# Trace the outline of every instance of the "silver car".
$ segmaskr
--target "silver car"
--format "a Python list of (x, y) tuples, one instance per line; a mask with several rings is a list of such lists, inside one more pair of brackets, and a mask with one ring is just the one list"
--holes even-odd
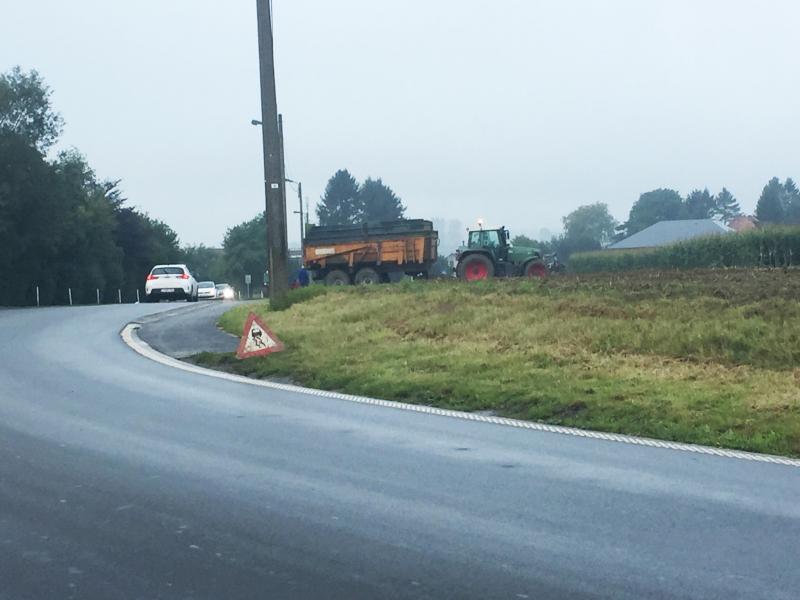
[(215, 284), (213, 281), (201, 281), (198, 285), (198, 298), (202, 300), (212, 300), (217, 298), (217, 292)]

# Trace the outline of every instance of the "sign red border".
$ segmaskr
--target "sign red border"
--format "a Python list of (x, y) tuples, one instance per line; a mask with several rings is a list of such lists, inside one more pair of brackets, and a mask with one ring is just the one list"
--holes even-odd
[[(254, 313), (250, 312), (244, 326), (243, 332), (236, 354), (237, 358), (244, 359), (268, 354), (285, 350), (285, 346), (262, 320)], [(250, 352), (245, 352), (244, 349), (247, 341), (247, 337), (254, 322), (277, 344), (274, 346)]]

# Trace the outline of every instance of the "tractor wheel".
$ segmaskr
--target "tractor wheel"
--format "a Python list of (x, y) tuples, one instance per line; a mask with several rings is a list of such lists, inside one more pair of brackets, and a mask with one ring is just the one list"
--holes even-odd
[(337, 269), (332, 271), (327, 274), (324, 280), (326, 286), (338, 286), (347, 285), (351, 284), (349, 275), (345, 272)]
[(489, 258), (481, 254), (473, 254), (468, 256), (458, 263), (457, 271), (459, 279), (470, 281), (476, 281), (489, 279), (494, 276), (494, 265)]
[(366, 267), (361, 269), (356, 273), (354, 281), (356, 285), (369, 285), (381, 283), (381, 278), (377, 271), (368, 267)]
[(530, 278), (543, 278), (547, 277), (548, 273), (547, 267), (542, 262), (536, 261), (532, 261), (524, 265), (523, 270), (523, 276)]

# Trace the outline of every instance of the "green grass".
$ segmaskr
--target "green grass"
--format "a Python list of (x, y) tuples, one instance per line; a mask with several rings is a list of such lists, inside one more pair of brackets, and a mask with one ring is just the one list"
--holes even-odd
[(469, 411), (490, 410), (500, 415), (557, 424), (800, 457), (800, 271), (790, 269), (628, 273), (556, 277), (543, 281), (498, 280), (477, 284), (450, 282), (410, 282), (389, 286), (299, 291), (285, 311), (270, 311), (267, 302), (237, 307), (222, 316), (221, 326), (238, 334), (250, 309), (260, 314), (287, 346), (286, 352), (239, 362), (231, 355), (200, 355), (197, 362), (255, 377), (286, 377), (308, 386)]

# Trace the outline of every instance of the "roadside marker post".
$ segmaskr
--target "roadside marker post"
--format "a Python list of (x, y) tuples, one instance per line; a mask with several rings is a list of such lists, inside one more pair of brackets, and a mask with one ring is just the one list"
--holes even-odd
[(71, 288), (68, 288), (69, 305), (72, 306), (73, 306), (73, 299), (72, 295)]
[(100, 289), (96, 288), (96, 293), (97, 303), (99, 306), (100, 302), (100, 295), (99, 290)]
[(140, 302), (140, 295), (138, 287), (136, 290), (136, 303), (139, 304)]
[(236, 354), (240, 360), (282, 351), (286, 348), (284, 345), (277, 337), (257, 315), (251, 312), (246, 320), (241, 339)]
[(39, 287), (37, 284), (36, 289), (36, 303), (37, 307), (40, 307), (40, 294)]
[(118, 289), (118, 303), (120, 304), (122, 303), (121, 294), (121, 289)]

